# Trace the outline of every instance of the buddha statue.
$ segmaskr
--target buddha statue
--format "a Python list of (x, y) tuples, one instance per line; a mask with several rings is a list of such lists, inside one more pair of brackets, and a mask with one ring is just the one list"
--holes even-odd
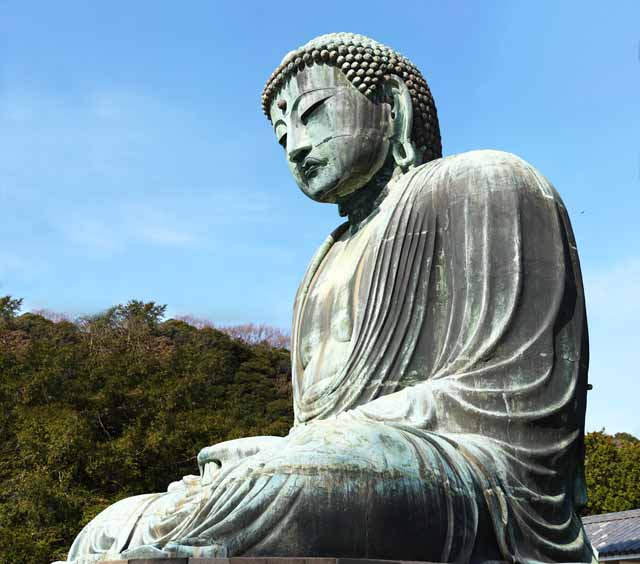
[(311, 261), (295, 299), (291, 348), (295, 422), (287, 437), (252, 437), (203, 448), (198, 457), (200, 473), (171, 484), (166, 492), (136, 496), (113, 504), (88, 524), (73, 543), (67, 561), (77, 564), (133, 558), (265, 556), (350, 557), (442, 562), (592, 562), (592, 552), (577, 512), (584, 505), (583, 442), (587, 384), (588, 346), (583, 289), (576, 246), (565, 207), (553, 186), (533, 167), (515, 155), (486, 149), (442, 158), (436, 107), (424, 77), (411, 62), (390, 48), (360, 35), (340, 33), (321, 36), (286, 56), (266, 84), (261, 103), (299, 188), (314, 201), (335, 204), (346, 221), (330, 234)]

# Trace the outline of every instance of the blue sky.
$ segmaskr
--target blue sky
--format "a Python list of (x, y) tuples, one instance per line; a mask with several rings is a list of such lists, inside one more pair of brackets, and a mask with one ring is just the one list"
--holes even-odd
[(288, 329), (294, 292), (313, 251), (339, 222), (335, 208), (308, 201), (295, 187), (258, 100), (264, 82), (286, 52), (322, 33), (345, 30), (366, 34), (399, 50), (417, 64), (429, 82), (438, 107), (445, 155), (485, 147), (515, 152), (539, 168), (559, 188), (572, 218), (584, 271), (591, 340), (591, 362), (588, 428), (640, 433), (639, 394), (640, 292), (640, 110), (640, 2), (447, 2), (407, 1), (398, 6), (386, 1), (308, 3), (284, 0), (278, 2), (112, 1), (0, 2), (0, 293), (24, 297), (26, 310), (44, 308), (73, 315), (93, 312), (136, 298), (167, 304), (170, 315), (190, 314), (220, 323), (265, 322)]

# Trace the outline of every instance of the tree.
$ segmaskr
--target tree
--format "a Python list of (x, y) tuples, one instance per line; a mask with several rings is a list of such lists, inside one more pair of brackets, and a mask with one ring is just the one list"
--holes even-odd
[(13, 298), (9, 295), (0, 298), (0, 322), (6, 325), (10, 323), (14, 319), (21, 308), (23, 300), (22, 298)]
[(249, 344), (257, 344), (261, 343), (280, 348), (288, 348), (290, 339), (289, 334), (277, 328), (264, 324), (256, 324), (251, 323), (247, 324), (224, 326), (219, 326), (219, 330), (237, 339), (239, 339)]
[(588, 503), (584, 514), (591, 515), (640, 508), (640, 441), (635, 437), (626, 433), (617, 433), (614, 438), (603, 431), (586, 434), (585, 440), (586, 451), (585, 464), (585, 472), (588, 494)]
[(161, 320), (164, 316), (167, 305), (160, 305), (153, 302), (145, 302), (138, 300), (131, 300), (125, 305), (116, 306), (115, 313), (120, 324), (130, 330), (137, 326), (144, 326), (151, 330), (156, 329)]
[(243, 341), (248, 344), (258, 344), (262, 343), (273, 347), (287, 349), (289, 348), (290, 340), (290, 334), (282, 329), (265, 324), (257, 324), (251, 323), (232, 325), (217, 325), (208, 319), (195, 317), (190, 315), (182, 315), (177, 319), (200, 329), (207, 327), (214, 327), (232, 337)]

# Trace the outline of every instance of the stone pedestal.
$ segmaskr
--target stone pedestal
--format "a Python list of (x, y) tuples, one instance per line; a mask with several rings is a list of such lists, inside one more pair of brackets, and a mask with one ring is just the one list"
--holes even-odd
[(211, 558), (189, 557), (191, 558), (170, 558), (166, 559), (146, 558), (138, 558), (126, 560), (110, 561), (106, 561), (102, 564), (218, 564), (432, 564), (434, 563), (423, 562), (392, 560), (359, 559), (349, 558), (303, 558), (267, 557), (263, 558), (255, 557)]

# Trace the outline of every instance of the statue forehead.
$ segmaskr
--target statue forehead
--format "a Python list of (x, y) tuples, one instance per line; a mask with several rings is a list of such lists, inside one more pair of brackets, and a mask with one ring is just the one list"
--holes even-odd
[(321, 64), (316, 64), (297, 73), (289, 79), (273, 99), (270, 110), (272, 122), (274, 122), (283, 115), (283, 111), (278, 107), (278, 101), (285, 101), (287, 106), (286, 113), (290, 111), (297, 98), (304, 93), (324, 88), (339, 87), (348, 86), (354, 88), (351, 84), (340, 70), (333, 66)]

